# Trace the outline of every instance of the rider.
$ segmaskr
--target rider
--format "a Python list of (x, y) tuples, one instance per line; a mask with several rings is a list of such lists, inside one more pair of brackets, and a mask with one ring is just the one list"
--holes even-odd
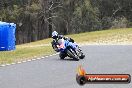
[(60, 39), (68, 40), (70, 42), (74, 43), (74, 40), (71, 38), (65, 37), (62, 35), (57, 35), (59, 34), (55, 31), (53, 31), (52, 33), (53, 43), (52, 41), (52, 46), (55, 51), (59, 52), (57, 45), (57, 41)]
[[(61, 39), (68, 40), (69, 41), (68, 45), (75, 49), (77, 49), (77, 46), (80, 51), (81, 51), (80, 47), (76, 44), (72, 38), (65, 37), (62, 35), (57, 35), (59, 34), (55, 31), (53, 31), (52, 34), (53, 41), (51, 42), (53, 49), (57, 52), (59, 52), (59, 50), (57, 46), (58, 44), (58, 40)], [(66, 54), (62, 52), (61, 51), (59, 55), (61, 59), (64, 59), (66, 56)], [(85, 55), (82, 56), (85, 57)]]

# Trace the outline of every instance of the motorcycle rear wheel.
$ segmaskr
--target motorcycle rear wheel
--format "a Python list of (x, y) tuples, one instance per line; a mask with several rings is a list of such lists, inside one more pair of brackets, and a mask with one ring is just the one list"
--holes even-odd
[(65, 54), (61, 53), (59, 55), (60, 59), (63, 59), (67, 56)]

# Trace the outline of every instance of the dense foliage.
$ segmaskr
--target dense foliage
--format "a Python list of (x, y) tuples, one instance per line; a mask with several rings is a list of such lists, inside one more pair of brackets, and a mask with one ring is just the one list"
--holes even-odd
[(17, 40), (17, 44), (19, 44), (38, 40), (46, 38), (51, 37), (51, 33), (54, 29), (55, 30), (62, 34), (66, 34), (77, 33), (88, 31), (102, 30), (105, 29), (114, 28), (131, 27), (132, 25), (132, 0), (0, 0), (0, 20), (3, 21), (9, 22), (13, 22), (17, 24), (16, 36)]

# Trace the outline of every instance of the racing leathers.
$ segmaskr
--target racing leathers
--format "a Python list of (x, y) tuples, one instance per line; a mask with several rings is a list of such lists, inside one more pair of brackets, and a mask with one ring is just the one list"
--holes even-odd
[(74, 43), (74, 40), (71, 38), (65, 37), (62, 35), (58, 35), (55, 39), (54, 37), (52, 42), (51, 42), (53, 49), (57, 52), (59, 52), (59, 50), (57, 46), (58, 44), (59, 46), (58, 41), (60, 39), (69, 40), (67, 41)]

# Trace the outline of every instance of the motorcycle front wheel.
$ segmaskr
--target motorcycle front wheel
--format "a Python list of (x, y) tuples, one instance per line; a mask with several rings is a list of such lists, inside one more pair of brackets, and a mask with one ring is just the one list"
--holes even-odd
[(75, 51), (74, 51), (71, 49), (67, 49), (67, 53), (69, 57), (73, 58), (74, 60), (79, 61), (79, 57), (76, 55)]

